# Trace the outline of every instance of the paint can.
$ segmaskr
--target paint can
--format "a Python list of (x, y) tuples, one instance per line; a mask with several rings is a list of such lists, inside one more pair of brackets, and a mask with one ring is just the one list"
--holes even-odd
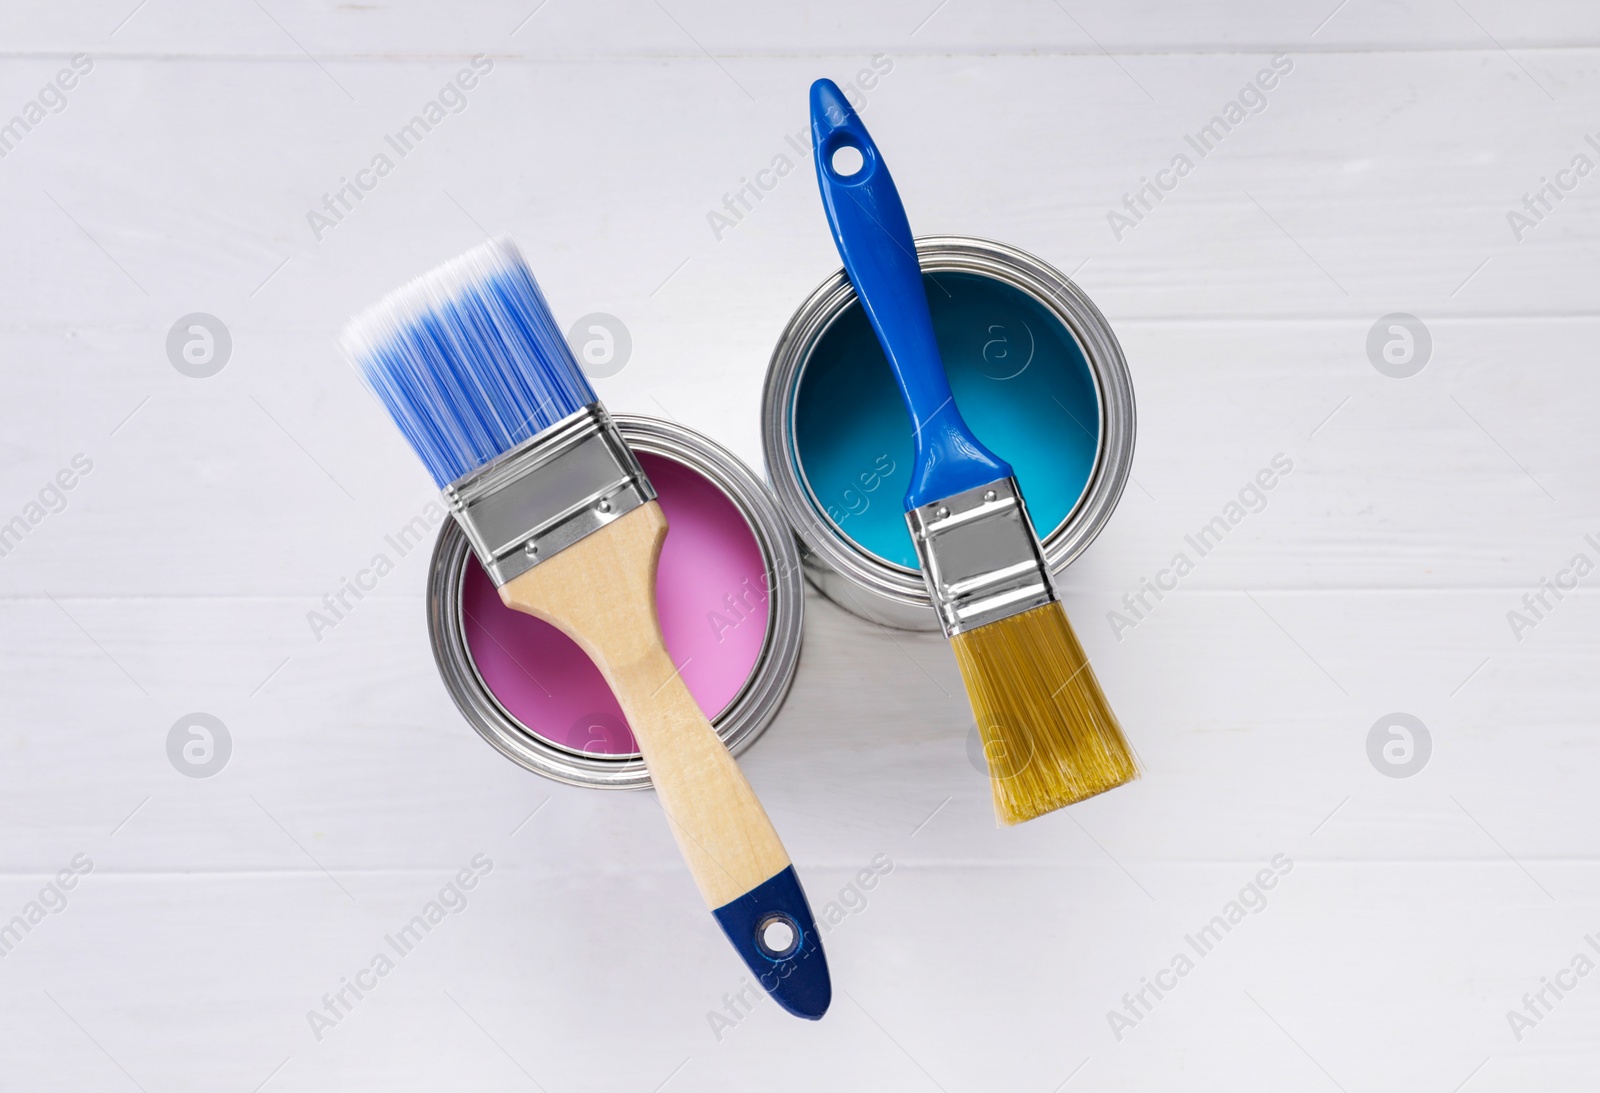
[[(1131, 378), (1118, 341), (1099, 309), (1067, 276), (1024, 251), (988, 240), (937, 235), (915, 241), (935, 329), (957, 404), (976, 435), (1014, 466), (1052, 572), (1058, 574), (1086, 549), (1110, 518), (1128, 480), (1134, 450), (1135, 406)], [(763, 394), (762, 435), (767, 473), (783, 514), (803, 544), (804, 574), (826, 597), (860, 617), (901, 629), (939, 629), (904, 521), (902, 501), (911, 473), (912, 430), (885, 357), (842, 269), (817, 288), (792, 316), (771, 357)]]
[[(787, 694), (800, 656), (804, 590), (797, 544), (766, 486), (736, 458), (706, 437), (671, 422), (615, 414), (620, 431), (651, 479), (670, 524), (658, 571), (657, 606), (669, 653), (721, 739), (737, 756), (770, 724)], [(429, 633), (435, 659), (446, 688), (466, 720), (496, 749), (522, 767), (569, 784), (602, 788), (646, 788), (651, 781), (615, 698), (586, 654), (553, 626), (504, 606), (454, 520), (447, 520), (438, 535), (427, 583)]]

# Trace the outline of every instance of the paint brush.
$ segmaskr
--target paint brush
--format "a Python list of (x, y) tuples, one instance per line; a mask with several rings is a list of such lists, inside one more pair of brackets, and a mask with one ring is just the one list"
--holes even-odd
[(820, 937), (793, 865), (755, 794), (687, 688), (665, 648), (656, 612), (656, 570), (667, 523), (650, 482), (586, 380), (520, 253), (506, 240), (490, 242), (402, 287), (351, 322), (342, 338), (345, 351), (439, 485), (450, 510), (506, 605), (549, 621), (578, 643), (600, 668), (627, 717), (676, 840), (707, 904), (746, 964), (783, 1009), (816, 1020), (829, 1007), (831, 985)]
[(820, 79), (811, 87), (810, 102), (816, 169), (827, 215), (844, 267), (886, 354), (915, 427), (912, 481), (905, 499), (906, 518), (932, 601), (958, 660), (989, 765), (997, 817), (1005, 824), (1019, 823), (1125, 783), (1138, 775), (1134, 757), (1056, 595), (1044, 555), (1011, 467), (975, 439), (956, 406), (937, 345), (911, 230), (898, 193), (877, 146), (836, 84)]

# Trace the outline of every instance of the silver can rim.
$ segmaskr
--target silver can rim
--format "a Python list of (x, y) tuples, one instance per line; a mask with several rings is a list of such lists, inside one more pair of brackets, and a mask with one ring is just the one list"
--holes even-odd
[[(617, 414), (612, 416), (632, 450), (671, 459), (703, 475), (735, 504), (758, 543), (769, 580), (767, 632), (758, 658), (741, 689), (711, 723), (724, 743), (736, 757), (751, 746), (774, 719), (790, 689), (798, 665), (803, 632), (804, 588), (799, 551), (788, 524), (766, 486), (733, 454), (705, 436), (677, 424), (643, 416)], [(427, 591), (428, 632), (436, 664), (450, 696), (465, 719), (494, 748), (520, 766), (565, 784), (605, 789), (645, 789), (653, 784), (641, 756), (600, 756), (564, 747), (533, 732), (510, 714), (488, 688), (467, 649), (460, 595), (471, 547), (453, 518), (441, 527), (430, 563)]]
[[(1103, 314), (1070, 277), (1029, 253), (1003, 243), (974, 237), (939, 235), (916, 238), (917, 259), (925, 273), (962, 272), (992, 277), (1028, 294), (1060, 320), (1076, 338), (1089, 365), (1099, 407), (1100, 439), (1092, 472), (1076, 504), (1060, 524), (1043, 538), (1047, 565), (1056, 574), (1082, 554), (1106, 525), (1120, 500), (1131, 471), (1136, 429), (1136, 406), (1131, 378), (1122, 349)], [(928, 629), (937, 625), (922, 574), (873, 556), (836, 532), (810, 502), (808, 485), (800, 479), (794, 449), (793, 392), (816, 344), (857, 297), (842, 268), (818, 286), (793, 315), (779, 339), (769, 363), (762, 401), (762, 444), (768, 476), (782, 510), (810, 556), (858, 586), (903, 607), (926, 612)]]

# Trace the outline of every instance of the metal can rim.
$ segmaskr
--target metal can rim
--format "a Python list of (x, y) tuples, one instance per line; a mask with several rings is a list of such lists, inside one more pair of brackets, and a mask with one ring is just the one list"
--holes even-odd
[[(804, 591), (799, 550), (787, 523), (764, 483), (729, 451), (705, 436), (675, 423), (643, 416), (618, 414), (612, 416), (632, 450), (674, 460), (701, 474), (733, 502), (757, 541), (769, 579), (767, 630), (758, 659), (739, 691), (712, 722), (731, 754), (740, 755), (762, 734), (780, 709), (797, 671), (803, 629)], [(491, 745), (518, 765), (566, 784), (607, 789), (643, 789), (652, 785), (643, 759), (636, 754), (624, 757), (600, 756), (568, 749), (530, 731), (511, 715), (488, 688), (467, 650), (460, 592), (470, 546), (454, 520), (447, 520), (440, 530), (430, 562), (427, 592), (428, 631), (435, 662), (449, 694), (464, 718)]]
[[(1130, 476), (1136, 430), (1136, 403), (1126, 359), (1104, 315), (1070, 277), (1026, 251), (995, 241), (968, 236), (932, 235), (915, 239), (919, 263), (926, 273), (963, 272), (993, 277), (1029, 295), (1059, 319), (1078, 341), (1089, 367), (1099, 407), (1100, 437), (1093, 468), (1078, 501), (1059, 525), (1044, 536), (1045, 558), (1053, 574), (1071, 563), (1093, 542), (1113, 514)], [(927, 613), (927, 629), (938, 627), (921, 574), (872, 555), (835, 533), (809, 500), (807, 485), (799, 479), (794, 448), (793, 391), (818, 341), (857, 297), (842, 268), (821, 283), (798, 308), (780, 336), (769, 363), (762, 399), (762, 443), (767, 472), (780, 506), (809, 555), (856, 586), (904, 608)]]

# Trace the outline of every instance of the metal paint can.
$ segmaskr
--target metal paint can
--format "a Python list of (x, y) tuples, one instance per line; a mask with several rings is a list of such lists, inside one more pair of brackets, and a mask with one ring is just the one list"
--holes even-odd
[[(692, 494), (717, 512), (727, 511), (731, 550), (743, 552), (746, 579), (725, 595), (715, 583), (683, 592), (663, 625), (672, 652), (677, 625), (699, 625), (701, 611), (719, 641), (754, 618), (765, 618), (759, 642), (743, 651), (734, 680), (724, 685), (720, 711), (706, 710), (718, 735), (735, 756), (751, 745), (773, 719), (789, 690), (800, 656), (805, 591), (796, 541), (767, 487), (740, 460), (707, 438), (672, 422), (615, 414), (622, 435), (650, 472), (671, 525), (660, 571), (663, 585), (668, 581), (670, 551), (691, 549), (689, 538), (673, 545), (674, 529), (682, 536), (711, 534), (672, 516), (676, 497)], [(502, 754), (525, 768), (569, 784), (601, 788), (648, 788), (650, 778), (625, 726), (609, 725), (621, 712), (586, 714), (595, 729), (592, 741), (567, 724), (534, 724), (533, 707), (513, 702), (496, 665), (502, 652), (523, 667), (556, 709), (585, 666), (598, 681), (598, 671), (573, 645), (567, 650), (548, 643), (572, 644), (551, 629), (525, 644), (493, 638), (491, 629), (506, 625), (544, 628), (548, 625), (487, 601), (475, 581), (487, 581), (456, 522), (449, 519), (441, 528), (431, 560), (427, 588), (429, 634), (436, 663), (449, 694), (470, 725)], [(690, 677), (692, 667), (674, 652), (704, 709), (707, 700)], [(504, 610), (514, 621), (483, 617), (494, 610)], [(673, 589), (658, 588), (658, 604), (665, 604)], [(705, 553), (697, 551), (693, 563), (699, 573)], [(526, 662), (542, 653), (550, 657), (544, 664)], [(750, 645), (751, 630), (733, 634)], [(496, 644), (483, 644), (486, 632)], [(753, 566), (758, 580), (747, 579)]]
[[(976, 238), (934, 235), (915, 242), (942, 352), (964, 415), (983, 441), (1015, 464), (1052, 572), (1058, 574), (1083, 552), (1109, 520), (1130, 475), (1135, 436), (1135, 402), (1127, 363), (1109, 324), (1093, 302), (1065, 274), (1015, 247)], [(804, 408), (818, 401), (808, 386), (834, 382), (827, 369), (837, 370), (831, 345), (848, 326), (872, 345), (856, 352), (857, 378), (890, 384), (889, 372), (842, 269), (817, 288), (792, 316), (771, 357), (763, 395), (762, 430), (765, 463), (780, 509), (802, 543), (805, 575), (825, 596), (853, 614), (885, 625), (914, 630), (938, 630), (938, 622), (906, 536), (906, 553), (880, 546), (869, 549), (853, 504), (879, 504), (877, 542), (884, 544), (888, 518), (902, 520), (900, 488), (867, 496), (896, 472), (908, 479), (912, 442), (909, 419), (901, 409), (897, 419), (905, 433), (884, 441), (885, 452), (849, 481), (858, 487), (824, 496), (802, 450), (810, 414), (837, 414), (850, 402), (849, 392), (837, 390), (816, 412)], [(1005, 415), (1009, 405), (1032, 417), (1047, 375), (1036, 371), (1025, 384), (1005, 385), (1024, 373), (1012, 371), (1027, 346), (1026, 370), (1033, 363), (1035, 347), (1046, 342), (1059, 347), (1052, 364), (1082, 397), (1061, 418), (1062, 435), (1078, 445), (1071, 473), (1036, 459), (1026, 475), (1008, 443)], [(962, 386), (950, 340), (968, 339), (963, 360), (982, 355), (971, 382)], [(980, 428), (968, 405), (968, 397), (987, 405), (990, 428)], [(997, 321), (984, 327), (984, 306), (998, 308)], [(1055, 504), (1046, 520), (1041, 499)], [(991, 360), (996, 343), (1005, 347)]]

